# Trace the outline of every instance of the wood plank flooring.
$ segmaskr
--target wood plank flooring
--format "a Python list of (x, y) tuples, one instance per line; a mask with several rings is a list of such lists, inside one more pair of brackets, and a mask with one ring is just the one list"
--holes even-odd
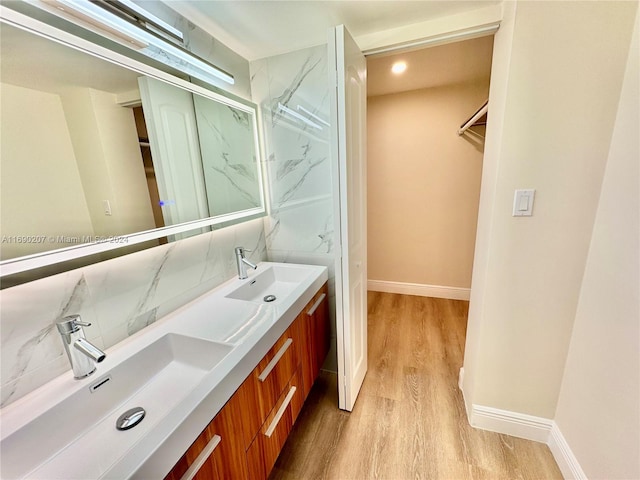
[(353, 412), (349, 413), (337, 409), (337, 375), (323, 372), (312, 389), (298, 420), (270, 476), (270, 480), (285, 479), (364, 479), (562, 479), (561, 474), (547, 446), (543, 444), (475, 429), (468, 425), (462, 396), (457, 386), (458, 372), (463, 360), (468, 302), (373, 292), (369, 292), (368, 301), (369, 369)]

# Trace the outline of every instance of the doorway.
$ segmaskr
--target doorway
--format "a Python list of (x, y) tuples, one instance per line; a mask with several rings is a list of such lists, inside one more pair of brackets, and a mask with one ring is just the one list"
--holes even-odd
[(488, 100), (493, 50), (493, 35), (413, 51), (388, 53), (367, 58), (368, 80), (367, 124), (368, 212), (368, 291), (469, 301), (479, 205), (486, 122), (486, 115), (480, 115), (461, 136), (458, 131)]
[[(415, 51), (368, 57), (368, 259), (369, 290), (465, 300), (469, 300), (482, 167), (484, 125), (472, 127), (462, 135), (458, 135), (459, 128), (488, 98), (489, 91), (493, 37), (488, 36)], [(407, 66), (403, 73), (395, 74), (390, 69), (398, 64)]]

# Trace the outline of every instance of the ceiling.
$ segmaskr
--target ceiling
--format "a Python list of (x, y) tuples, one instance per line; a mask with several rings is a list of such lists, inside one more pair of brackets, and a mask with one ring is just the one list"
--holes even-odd
[[(406, 91), (487, 80), (490, 78), (493, 44), (493, 35), (480, 38), (391, 55), (370, 57), (367, 60), (367, 92), (368, 96), (382, 95)], [(398, 61), (406, 62), (407, 67), (406, 71), (399, 75), (391, 73), (391, 66)]]
[(344, 24), (357, 41), (359, 36), (457, 14), (501, 2), (490, 0), (475, 0), (467, 1), (457, 0), (373, 1), (369, 0), (349, 1), (325, 1), (303, 0), (293, 1), (233, 0), (200, 1), (196, 0), (165, 0), (168, 6), (209, 33), (234, 51), (250, 61), (325, 43), (327, 39), (327, 29), (337, 25)]

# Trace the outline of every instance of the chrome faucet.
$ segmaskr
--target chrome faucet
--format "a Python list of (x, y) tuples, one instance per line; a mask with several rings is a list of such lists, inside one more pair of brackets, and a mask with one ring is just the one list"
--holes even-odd
[(74, 378), (79, 379), (89, 376), (96, 370), (96, 362), (102, 362), (106, 356), (106, 354), (86, 340), (84, 331), (82, 327), (92, 325), (89, 323), (82, 322), (79, 315), (67, 316), (56, 322), (57, 328), (63, 340), (64, 346), (72, 367)]
[(236, 247), (235, 249), (236, 261), (239, 279), (244, 279), (248, 278), (246, 267), (248, 266), (254, 269), (257, 269), (257, 265), (248, 260), (244, 257), (245, 252), (250, 252), (251, 250), (246, 249), (243, 247)]

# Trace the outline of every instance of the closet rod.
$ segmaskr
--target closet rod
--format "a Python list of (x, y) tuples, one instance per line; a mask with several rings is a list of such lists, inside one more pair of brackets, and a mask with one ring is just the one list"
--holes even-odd
[(477, 120), (488, 112), (488, 99), (480, 109), (473, 114), (468, 120), (461, 125), (457, 133), (461, 135), (474, 124)]

